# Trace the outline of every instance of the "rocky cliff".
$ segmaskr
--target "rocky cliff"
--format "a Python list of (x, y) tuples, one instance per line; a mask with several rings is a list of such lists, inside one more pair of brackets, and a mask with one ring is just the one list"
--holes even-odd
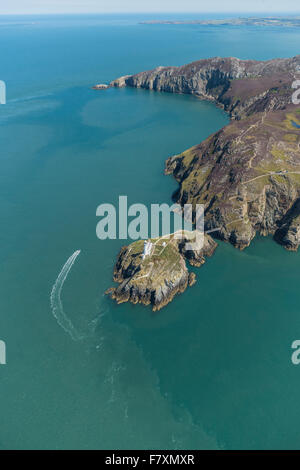
[(296, 250), (300, 243), (300, 107), (291, 104), (292, 84), (300, 70), (300, 55), (290, 59), (277, 59), (263, 62), (259, 61), (241, 60), (234, 58), (217, 58), (201, 60), (181, 67), (161, 67), (131, 76), (126, 76), (112, 82), (111, 86), (123, 87), (128, 86), (175, 93), (190, 93), (202, 99), (212, 100), (230, 114), (233, 122), (197, 146), (167, 160), (165, 173), (174, 175), (181, 186), (173, 197), (183, 205), (187, 203), (205, 205), (205, 226), (207, 230), (215, 230), (218, 237), (231, 243), (241, 249), (249, 245), (257, 232), (264, 235), (274, 235), (274, 239), (290, 250)]
[(215, 234), (220, 238), (230, 242), (241, 250), (249, 245), (257, 232), (263, 235), (275, 235), (275, 239), (289, 249), (296, 249), (300, 242), (299, 208), (300, 186), (300, 154), (299, 150), (300, 132), (293, 126), (293, 122), (300, 122), (300, 112), (293, 108), (267, 113), (257, 113), (246, 119), (232, 123), (197, 146), (167, 160), (165, 173), (174, 175), (180, 186), (174, 197), (182, 205), (186, 204), (205, 204), (205, 230), (220, 228)]
[(154, 311), (158, 311), (166, 305), (173, 299), (175, 295), (185, 291), (187, 287), (195, 284), (195, 273), (189, 273), (186, 264), (186, 259), (190, 260), (190, 264), (200, 266), (205, 263), (206, 257), (211, 256), (216, 248), (217, 244), (209, 235), (205, 236), (203, 249), (196, 251), (186, 251), (186, 243), (191, 237), (185, 236), (179, 240), (172, 235), (168, 238), (164, 237), (152, 240), (152, 247), (151, 252), (147, 257), (143, 259), (144, 240), (137, 241), (128, 246), (122, 248), (119, 254), (114, 271), (114, 279), (119, 285), (108, 290), (107, 293), (119, 303), (128, 302), (137, 303), (141, 303), (145, 305), (151, 305)]
[(111, 82), (110, 86), (121, 87), (127, 86), (165, 92), (194, 94), (200, 98), (214, 101), (228, 111), (232, 117), (239, 119), (255, 112), (282, 109), (291, 99), (291, 84), (300, 68), (300, 55), (290, 59), (279, 59), (264, 61), (241, 60), (236, 58), (219, 58), (205, 59), (179, 67), (166, 67), (160, 66), (153, 70), (140, 73), (130, 76), (125, 76)]

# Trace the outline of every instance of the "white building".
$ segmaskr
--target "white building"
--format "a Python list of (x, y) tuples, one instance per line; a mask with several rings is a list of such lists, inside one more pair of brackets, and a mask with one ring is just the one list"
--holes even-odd
[(151, 255), (152, 247), (153, 246), (152, 242), (148, 240), (144, 242), (144, 249), (142, 257), (143, 261), (146, 257)]

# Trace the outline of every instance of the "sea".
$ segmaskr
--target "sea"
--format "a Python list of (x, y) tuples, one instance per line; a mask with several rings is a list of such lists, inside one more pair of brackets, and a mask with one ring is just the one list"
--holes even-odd
[(198, 282), (158, 313), (153, 313), (150, 307), (127, 304), (118, 305), (104, 293), (113, 284), (113, 267), (120, 248), (131, 240), (101, 240), (96, 236), (97, 208), (102, 203), (118, 205), (119, 195), (127, 195), (129, 204), (170, 203), (178, 185), (172, 177), (164, 175), (164, 161), (196, 144), (229, 123), (229, 117), (212, 103), (189, 96), (130, 89), (92, 90), (96, 83), (107, 83), (120, 76), (167, 65), (175, 66), (214, 56), (262, 60), (299, 54), (300, 28), (155, 24), (140, 24), (146, 19), (200, 19), (204, 16), (171, 15), (92, 15), (0, 16), (0, 79), (6, 83), (6, 105), (0, 105), (0, 338), (6, 344), (6, 364), (0, 365), (0, 449), (300, 449), (300, 366), (292, 363), (292, 343), (300, 338), (300, 253), (287, 252), (269, 237), (258, 237), (243, 253), (221, 241), (213, 257), (202, 268), (193, 268)]

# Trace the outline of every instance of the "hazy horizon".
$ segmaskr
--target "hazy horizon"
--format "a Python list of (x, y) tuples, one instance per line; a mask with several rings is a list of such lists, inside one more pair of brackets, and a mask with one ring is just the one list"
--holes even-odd
[(208, 6), (206, 1), (200, 0), (186, 0), (183, 5), (181, 1), (177, 0), (164, 0), (163, 5), (160, 0), (152, 0), (151, 5), (147, 4), (145, 5), (138, 0), (128, 0), (126, 3), (122, 0), (115, 0), (112, 5), (99, 0), (12, 0), (8, 4), (0, 6), (0, 15), (61, 14), (202, 14), (218, 14), (222, 15), (226, 14), (259, 15), (293, 15), (300, 14), (300, 9), (298, 0), (286, 0), (284, 3), (279, 0), (254, 0), (245, 4), (241, 4), (240, 0), (228, 0), (225, 6), (223, 0), (215, 0), (213, 4)]
[(167, 12), (163, 11), (152, 11), (144, 12), (140, 11), (122, 12), (110, 12), (88, 11), (79, 12), (65, 11), (58, 11), (56, 12), (6, 12), (4, 13), (0, 12), (0, 17), (16, 16), (67, 16), (65, 15), (74, 16), (86, 16), (90, 15), (105, 16), (119, 16), (146, 15), (144, 16), (153, 15), (169, 15), (171, 16), (178, 15), (178, 20), (180, 20), (180, 15), (198, 15), (201, 20), (204, 15), (208, 15), (208, 20), (212, 15), (218, 19), (222, 19), (225, 17), (230, 17), (232, 18), (239, 17), (243, 18), (248, 17), (280, 17), (284, 18), (289, 17), (300, 17), (300, 11), (298, 12), (243, 12), (236, 11), (228, 12), (223, 11), (217, 12), (199, 12), (195, 11), (181, 12), (171, 11)]

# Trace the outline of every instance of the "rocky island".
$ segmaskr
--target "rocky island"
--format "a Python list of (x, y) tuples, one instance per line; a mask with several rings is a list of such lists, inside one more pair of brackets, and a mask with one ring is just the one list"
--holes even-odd
[[(200, 99), (213, 101), (230, 115), (231, 123), (194, 147), (170, 158), (166, 162), (165, 173), (174, 175), (180, 186), (173, 196), (174, 200), (182, 205), (189, 203), (195, 208), (197, 204), (205, 204), (205, 231), (214, 230), (217, 226), (216, 236), (240, 249), (247, 248), (256, 234), (273, 236), (274, 240), (289, 250), (297, 250), (300, 243), (300, 106), (292, 102), (293, 89), (292, 85), (300, 75), (300, 55), (289, 59), (277, 59), (266, 61), (240, 60), (236, 58), (219, 58), (205, 59), (180, 67), (163, 67), (114, 80), (110, 85), (116, 87), (133, 87), (164, 92), (193, 94)], [(184, 268), (179, 247), (172, 245), (178, 256), (177, 270), (159, 268), (160, 277), (152, 270), (137, 295), (135, 288), (138, 284), (133, 274), (131, 255), (128, 260), (130, 269), (124, 269), (123, 262), (128, 253), (128, 248), (124, 249), (119, 256), (115, 272), (115, 280), (121, 284), (112, 291), (112, 296), (118, 300), (142, 301), (163, 306), (165, 302), (160, 299), (160, 293), (166, 293), (165, 299), (173, 299), (173, 293), (184, 290), (188, 282), (188, 275)], [(134, 251), (141, 246), (136, 242)], [(169, 249), (163, 257), (168, 257)]]
[(111, 85), (103, 84), (98, 84), (96, 85), (95, 85), (91, 88), (94, 90), (105, 90), (111, 87), (109, 86)]
[(118, 287), (109, 289), (106, 293), (108, 294), (119, 303), (130, 301), (135, 304), (139, 303), (152, 306), (153, 311), (158, 311), (172, 300), (176, 294), (184, 292), (188, 286), (192, 286), (196, 281), (195, 273), (189, 273), (186, 264), (187, 259), (192, 266), (200, 266), (204, 264), (207, 257), (211, 256), (215, 250), (217, 246), (216, 242), (208, 235), (205, 236), (203, 248), (197, 251), (185, 251), (185, 243), (193, 237), (193, 232), (185, 233), (180, 239), (176, 239), (174, 235), (162, 237), (148, 241), (149, 250), (145, 257), (144, 246), (146, 242), (139, 240), (121, 249), (114, 271), (114, 281), (120, 284)]

